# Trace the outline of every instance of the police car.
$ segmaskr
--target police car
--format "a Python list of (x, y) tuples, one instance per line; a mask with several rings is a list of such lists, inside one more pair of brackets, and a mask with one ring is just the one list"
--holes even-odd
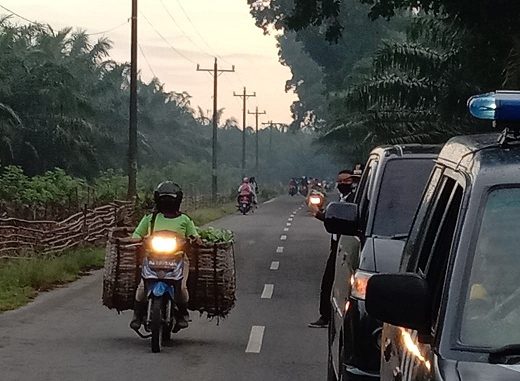
[(444, 146), (437, 161), (413, 222), (400, 267), (400, 274), (376, 274), (367, 282), (366, 307), (370, 315), (385, 322), (381, 340), (381, 380), (472, 380), (520, 380), (520, 92), (498, 91), (473, 97), (468, 102), (470, 113), (479, 119), (492, 120), (494, 125), (504, 129), (502, 133), (455, 137)]

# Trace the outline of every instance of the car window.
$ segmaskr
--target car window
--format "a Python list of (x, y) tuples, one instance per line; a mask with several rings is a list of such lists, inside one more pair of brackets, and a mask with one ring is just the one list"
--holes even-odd
[(366, 180), (360, 196), (359, 206), (360, 226), (360, 230), (365, 233), (368, 218), (368, 214), (370, 206), (371, 194), (372, 192), (378, 165), (378, 160), (375, 159), (369, 163), (366, 172)]
[(423, 222), (424, 226), (423, 233), (419, 240), (416, 248), (418, 253), (416, 263), (415, 261), (416, 267), (412, 270), (424, 275), (425, 275), (433, 244), (442, 221), (443, 216), (447, 208), (456, 183), (454, 179), (445, 176), (442, 181), (441, 188), (431, 212), (427, 219)]
[(487, 198), (483, 213), (482, 222), (478, 232), (469, 281), (469, 286), (464, 299), (463, 312), (460, 335), (460, 341), (464, 344), (472, 346), (496, 348), (512, 344), (520, 344), (520, 258), (519, 254), (520, 242), (520, 188), (504, 188), (493, 190)]
[(428, 179), (431, 173), (434, 163), (432, 159), (414, 159), (408, 158), (406, 159), (394, 159), (389, 161), (385, 166), (378, 192), (378, 197), (375, 210), (373, 227), (371, 234), (379, 236), (390, 236), (406, 234), (408, 233), (414, 216)]
[(463, 188), (457, 184), (451, 196), (448, 206), (445, 211), (431, 250), (431, 254), (424, 270), (429, 285), (432, 293), (432, 317), (433, 327), (436, 326), (439, 314), (442, 294), (448, 269), (448, 261), (452, 247), (457, 222), (462, 203), (463, 195)]
[(400, 268), (410, 271), (409, 266), (410, 260), (415, 248), (418, 244), (422, 233), (425, 229), (425, 221), (427, 221), (437, 196), (437, 188), (439, 188), (441, 183), (440, 181), (443, 171), (443, 167), (436, 167), (432, 173), (415, 216), (409, 234), (406, 246), (404, 250)]

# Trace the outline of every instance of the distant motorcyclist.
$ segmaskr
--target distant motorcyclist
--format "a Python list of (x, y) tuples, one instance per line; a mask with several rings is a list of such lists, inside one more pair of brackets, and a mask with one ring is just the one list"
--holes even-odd
[[(135, 230), (133, 234), (133, 238), (143, 238), (151, 234), (155, 231), (170, 231), (183, 235), (186, 239), (199, 240), (199, 236), (195, 226), (190, 217), (180, 211), (180, 208), (183, 197), (183, 192), (179, 185), (170, 181), (165, 181), (158, 185), (154, 193), (154, 199), (155, 207), (153, 213), (144, 216)], [(184, 261), (183, 279), (181, 283), (179, 292), (175, 294), (175, 302), (178, 308), (178, 312), (176, 330), (188, 327), (188, 314), (187, 305), (189, 297), (187, 286), (187, 281), (189, 273), (189, 264), (187, 256), (185, 254)], [(131, 328), (135, 330), (139, 329), (146, 312), (147, 304), (144, 283), (142, 279), (136, 291), (133, 317), (130, 324)]]
[(248, 177), (244, 177), (238, 189), (237, 203), (240, 204), (240, 198), (244, 196), (248, 197), (250, 203), (253, 203), (255, 197), (256, 197), (253, 186), (250, 184), (249, 179)]
[(288, 185), (288, 194), (292, 196), (296, 194), (298, 190), (298, 186), (297, 182), (295, 178), (291, 178)]
[(301, 179), (299, 189), (300, 194), (306, 197), (307, 197), (308, 193), (308, 189), (309, 183), (308, 178), (305, 176), (304, 175)]
[(249, 182), (253, 190), (253, 203), (255, 206), (258, 205), (257, 194), (258, 196), (258, 184), (254, 176), (252, 176), (249, 178)]

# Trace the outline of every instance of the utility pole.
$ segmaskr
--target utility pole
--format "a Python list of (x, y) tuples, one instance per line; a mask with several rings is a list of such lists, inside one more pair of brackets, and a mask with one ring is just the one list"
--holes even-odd
[(273, 128), (278, 128), (278, 126), (281, 126), (281, 132), (284, 133), (284, 132), (287, 128), (287, 124), (279, 122), (276, 122), (270, 121), (266, 123), (262, 123), (262, 125), (269, 126), (269, 132), (270, 130), (269, 139), (269, 152), (272, 153), (272, 136)]
[(245, 176), (246, 166), (246, 127), (247, 129), (246, 122), (246, 103), (248, 98), (251, 97), (256, 97), (256, 91), (251, 94), (247, 94), (247, 91), (245, 86), (243, 89), (243, 94), (238, 94), (234, 92), (233, 91), (233, 95), (239, 97), (243, 98), (243, 125), (242, 148), (242, 174), (243, 178)]
[(269, 152), (271, 155), (272, 151), (272, 134), (273, 126), (277, 124), (272, 121), (270, 121), (266, 123), (262, 123), (263, 125), (268, 126), (269, 126)]
[(217, 95), (218, 85), (218, 78), (222, 73), (227, 72), (234, 72), (236, 67), (232, 64), (232, 69), (218, 69), (218, 65), (217, 58), (215, 58), (214, 63), (213, 69), (201, 69), (199, 64), (197, 64), (197, 71), (209, 72), (213, 77), (214, 86), (213, 91), (213, 126), (212, 149), (212, 203), (216, 205), (217, 199), (218, 188), (217, 181), (217, 145), (218, 123)]
[(256, 148), (255, 153), (255, 176), (259, 176), (259, 138), (258, 134), (259, 126), (259, 115), (265, 115), (267, 111), (259, 112), (258, 110), (258, 106), (256, 106), (255, 112), (252, 112), (248, 111), (248, 114), (253, 115), (254, 113), (255, 117), (255, 130), (256, 134), (255, 147)]
[(137, 35), (138, 31), (137, 26), (137, 15), (138, 7), (137, 0), (132, 0), (131, 33), (131, 60), (130, 83), (130, 94), (129, 117), (129, 136), (128, 159), (128, 183), (127, 196), (128, 200), (133, 200), (137, 194), (137, 132), (137, 51), (138, 47), (137, 40)]

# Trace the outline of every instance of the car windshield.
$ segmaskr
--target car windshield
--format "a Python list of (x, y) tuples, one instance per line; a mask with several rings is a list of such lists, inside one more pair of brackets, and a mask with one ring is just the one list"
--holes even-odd
[(519, 254), (520, 246), (520, 188), (503, 188), (491, 192), (487, 200), (476, 244), (467, 294), (465, 298), (460, 336), (460, 341), (465, 345), (496, 348), (511, 344), (520, 344), (520, 258)]
[(424, 159), (395, 159), (390, 161), (386, 164), (379, 191), (379, 197), (377, 201), (372, 234), (379, 236), (393, 236), (407, 234), (427, 181), (432, 170), (434, 163), (432, 159)]

